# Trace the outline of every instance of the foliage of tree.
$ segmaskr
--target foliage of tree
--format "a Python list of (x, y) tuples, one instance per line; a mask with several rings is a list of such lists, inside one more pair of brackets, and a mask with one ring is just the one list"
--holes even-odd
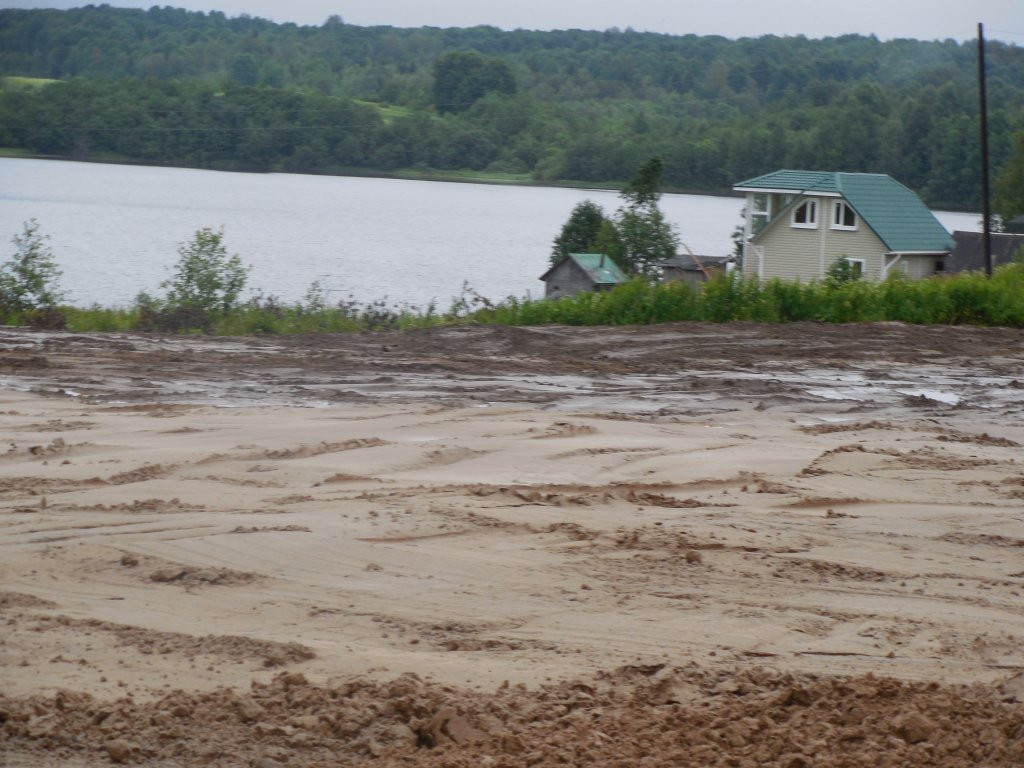
[(673, 227), (666, 220), (658, 205), (663, 164), (659, 158), (652, 158), (640, 165), (627, 185), (620, 194), (625, 204), (615, 213), (614, 222), (619, 241), (619, 249), (610, 254), (627, 273), (655, 277), (660, 274), (660, 263), (677, 255), (679, 238)]
[(183, 309), (211, 313), (226, 313), (237, 307), (239, 297), (246, 283), (248, 270), (243, 265), (238, 255), (229, 255), (223, 241), (223, 230), (215, 231), (209, 228), (204, 228), (195, 232), (191, 240), (180, 245), (178, 249), (179, 258), (172, 276), (160, 285), (168, 291), (163, 305), (170, 309)]
[[(67, 11), (0, 9), (0, 74), (62, 80), (30, 91), (12, 87), (0, 90), (0, 145), (63, 157), (106, 158), (206, 167), (331, 173), (355, 169), (468, 169), (527, 174), (539, 181), (622, 182), (649, 156), (661, 157), (666, 188), (722, 193), (737, 181), (783, 167), (889, 173), (915, 190), (933, 207), (980, 208), (978, 125), (974, 42), (893, 40), (851, 35), (821, 40), (768, 36), (743, 39), (623, 32), (357, 27), (334, 17), (318, 28), (156, 7), (146, 11), (92, 5)], [(1011, 136), (1024, 129), (1024, 47), (988, 42), (991, 166), (998, 176), (1011, 160)]]
[(666, 220), (658, 205), (661, 196), (660, 183), (663, 166), (659, 158), (651, 158), (639, 166), (620, 194), (623, 204), (609, 220), (602, 208), (594, 202), (586, 200), (576, 206), (554, 242), (550, 262), (552, 266), (570, 253), (603, 253), (611, 257), (626, 273), (652, 278), (660, 275), (660, 263), (675, 256), (679, 246), (679, 238), (673, 227)]
[(1006, 222), (1024, 213), (1024, 129), (1014, 134), (1012, 141), (1013, 148), (1010, 159), (997, 179), (995, 187), (995, 208), (1002, 221)]
[(442, 56), (435, 62), (433, 70), (433, 103), (438, 112), (463, 112), (488, 93), (510, 95), (516, 92), (515, 79), (508, 64), (498, 59), (486, 58), (476, 51), (453, 51)]
[(554, 241), (550, 258), (551, 267), (555, 265), (571, 253), (591, 253), (602, 252), (601, 247), (608, 247), (607, 239), (602, 243), (602, 235), (607, 236), (606, 226), (609, 222), (601, 206), (590, 200), (584, 200), (575, 206), (559, 234)]
[(48, 242), (49, 236), (40, 233), (38, 221), (31, 219), (23, 224), (22, 234), (12, 237), (16, 250), (10, 260), (0, 266), (0, 310), (5, 314), (17, 314), (55, 308), (64, 296), (58, 284), (62, 273), (58, 267)]
[(825, 283), (831, 287), (837, 287), (863, 278), (857, 273), (852, 262), (845, 258), (838, 258), (826, 271)]

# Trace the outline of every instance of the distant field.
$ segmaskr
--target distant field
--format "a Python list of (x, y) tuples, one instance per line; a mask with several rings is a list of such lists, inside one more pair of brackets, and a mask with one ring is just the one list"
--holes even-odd
[(359, 104), (375, 108), (378, 112), (385, 123), (390, 123), (400, 117), (404, 117), (412, 114), (412, 110), (405, 107), (390, 105), (386, 105), (376, 102), (356, 99), (355, 102)]
[(16, 76), (4, 76), (0, 78), (0, 89), (5, 90), (20, 90), (37, 89), (49, 84), (58, 81), (53, 79)]

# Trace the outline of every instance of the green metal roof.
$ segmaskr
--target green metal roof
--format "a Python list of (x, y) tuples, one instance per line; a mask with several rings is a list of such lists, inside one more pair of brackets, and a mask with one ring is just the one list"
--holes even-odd
[(753, 189), (799, 191), (839, 192), (835, 178), (841, 174), (828, 172), (789, 170), (780, 170), (736, 184), (733, 188), (740, 189)]
[(818, 192), (842, 195), (891, 252), (949, 252), (954, 244), (949, 234), (914, 192), (888, 175), (855, 173), (781, 170), (736, 184), (734, 189), (748, 191), (762, 189), (809, 193)]
[(603, 254), (574, 254), (568, 255), (576, 264), (588, 274), (595, 284), (616, 284), (628, 282), (628, 278), (610, 258)]

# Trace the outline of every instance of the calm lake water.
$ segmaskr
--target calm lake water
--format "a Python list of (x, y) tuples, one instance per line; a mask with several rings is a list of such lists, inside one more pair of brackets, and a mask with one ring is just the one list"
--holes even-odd
[[(551, 243), (577, 202), (591, 198), (611, 214), (619, 205), (617, 193), (606, 191), (279, 174), (264, 175), (25, 159), (0, 159), (0, 255), (4, 261), (14, 252), (10, 240), (30, 217), (37, 219), (61, 267), (69, 302), (79, 305), (125, 305), (142, 290), (157, 294), (177, 259), (177, 247), (201, 227), (224, 228), (226, 246), (251, 267), (249, 288), (290, 301), (299, 300), (315, 279), (329, 290), (332, 302), (352, 296), (362, 303), (380, 299), (423, 307), (433, 300), (444, 310), (465, 282), (492, 301), (509, 296), (543, 296), (543, 284), (537, 279), (547, 267)], [(688, 195), (663, 195), (661, 208), (688, 247), (698, 254), (723, 255), (732, 251), (731, 233), (740, 221), (741, 199)], [(947, 229), (979, 229), (980, 214), (936, 213)]]

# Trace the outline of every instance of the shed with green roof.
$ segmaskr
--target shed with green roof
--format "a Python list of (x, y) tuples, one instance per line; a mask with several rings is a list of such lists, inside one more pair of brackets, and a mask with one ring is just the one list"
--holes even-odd
[(765, 279), (776, 277), (789, 280), (822, 279), (833, 264), (844, 259), (852, 265), (855, 273), (868, 279), (883, 280), (895, 270), (913, 278), (923, 278), (945, 270), (945, 260), (954, 244), (950, 235), (913, 191), (886, 174), (781, 170), (735, 184), (734, 190), (746, 194), (746, 211), (743, 273)]
[(627, 277), (613, 260), (603, 254), (584, 254), (574, 253), (567, 256), (550, 268), (540, 279), (545, 282), (545, 298), (560, 298), (564, 296), (570, 296), (583, 291), (597, 291), (606, 290), (628, 281)]

